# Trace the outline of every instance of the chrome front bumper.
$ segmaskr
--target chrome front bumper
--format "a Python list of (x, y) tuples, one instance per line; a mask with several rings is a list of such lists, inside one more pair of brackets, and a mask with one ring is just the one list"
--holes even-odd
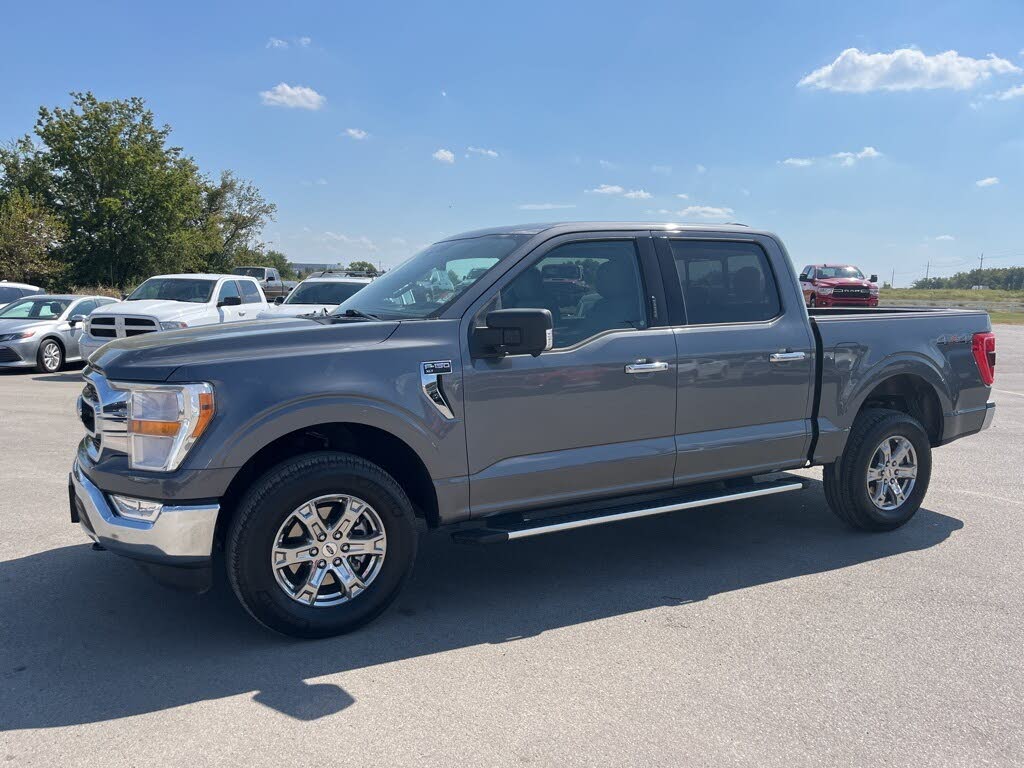
[(110, 551), (139, 560), (156, 564), (189, 566), (208, 562), (212, 554), (214, 534), (219, 508), (217, 504), (172, 506), (164, 506), (154, 520), (148, 521), (130, 519), (117, 514), (105, 494), (83, 473), (77, 459), (70, 474), (69, 487), (72, 519), (77, 518), (82, 528), (91, 539)]

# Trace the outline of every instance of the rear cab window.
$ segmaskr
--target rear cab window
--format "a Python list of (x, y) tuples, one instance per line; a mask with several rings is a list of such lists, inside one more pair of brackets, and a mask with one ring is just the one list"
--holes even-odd
[(687, 325), (758, 322), (771, 320), (781, 314), (781, 305), (777, 285), (766, 254), (760, 246), (751, 242), (709, 241), (670, 238), (669, 243), (683, 299)]

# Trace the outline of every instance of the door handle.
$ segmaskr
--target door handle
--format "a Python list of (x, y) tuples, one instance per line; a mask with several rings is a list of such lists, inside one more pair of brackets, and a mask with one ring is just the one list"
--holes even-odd
[(801, 351), (802, 352), (780, 352), (770, 354), (769, 359), (771, 363), (778, 363), (804, 360), (806, 357), (806, 353)]
[(657, 362), (638, 362), (625, 365), (625, 374), (638, 374), (649, 373), (668, 370), (669, 364), (663, 361)]

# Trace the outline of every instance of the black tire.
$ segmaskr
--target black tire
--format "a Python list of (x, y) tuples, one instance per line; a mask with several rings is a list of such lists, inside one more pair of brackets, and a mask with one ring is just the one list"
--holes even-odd
[(816, 306), (816, 299), (814, 295), (811, 295), (808, 300), (808, 308), (812, 308)]
[[(51, 338), (46, 338), (41, 342), (37, 353), (36, 370), (41, 373), (58, 373), (64, 368), (65, 360), (65, 352), (61, 343), (55, 339)], [(56, 358), (55, 364), (51, 361), (55, 358), (47, 358), (46, 351), (52, 348)], [(47, 359), (51, 360), (50, 364), (47, 363)]]
[[(401, 486), (380, 467), (357, 456), (336, 452), (317, 452), (288, 460), (271, 469), (252, 486), (241, 502), (229, 530), (226, 548), (226, 569), (232, 588), (245, 609), (260, 623), (282, 634), (305, 638), (329, 637), (349, 632), (371, 621), (383, 611), (397, 595), (411, 571), (417, 548), (417, 536), (413, 508)], [(330, 607), (305, 605), (290, 597), (278, 583), (271, 568), (270, 555), (278, 530), (293, 510), (312, 498), (336, 493), (357, 496), (373, 507), (384, 526), (387, 548), (379, 572), (365, 590), (346, 602)]]
[[(837, 516), (852, 527), (870, 531), (886, 531), (896, 529), (909, 521), (920, 507), (928, 488), (931, 465), (931, 448), (928, 436), (922, 425), (910, 415), (899, 411), (873, 408), (861, 412), (855, 421), (842, 456), (834, 463), (825, 465), (823, 473), (824, 489), (828, 505)], [(890, 511), (883, 510), (872, 502), (867, 487), (867, 473), (873, 454), (886, 437), (904, 436), (912, 444), (917, 457), (917, 475), (911, 492), (899, 507)]]

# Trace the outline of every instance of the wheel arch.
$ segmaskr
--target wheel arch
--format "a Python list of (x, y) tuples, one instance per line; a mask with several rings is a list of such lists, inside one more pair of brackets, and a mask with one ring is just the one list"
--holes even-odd
[(359, 456), (378, 465), (394, 478), (410, 498), (417, 516), (423, 518), (431, 528), (439, 525), (439, 506), (436, 492), (429, 470), (419, 455), (405, 440), (382, 428), (358, 422), (333, 421), (300, 427), (280, 435), (253, 453), (237, 471), (221, 499), (221, 513), (217, 522), (216, 540), (222, 542), (241, 499), (252, 484), (268, 470), (286, 460), (306, 454), (326, 450), (337, 451)]
[(861, 393), (855, 410), (854, 420), (868, 408), (885, 408), (902, 412), (914, 417), (924, 426), (933, 447), (941, 444), (944, 422), (945, 404), (949, 402), (948, 396), (936, 381), (942, 378), (928, 367), (911, 370), (892, 370), (880, 380), (872, 380), (872, 386)]

